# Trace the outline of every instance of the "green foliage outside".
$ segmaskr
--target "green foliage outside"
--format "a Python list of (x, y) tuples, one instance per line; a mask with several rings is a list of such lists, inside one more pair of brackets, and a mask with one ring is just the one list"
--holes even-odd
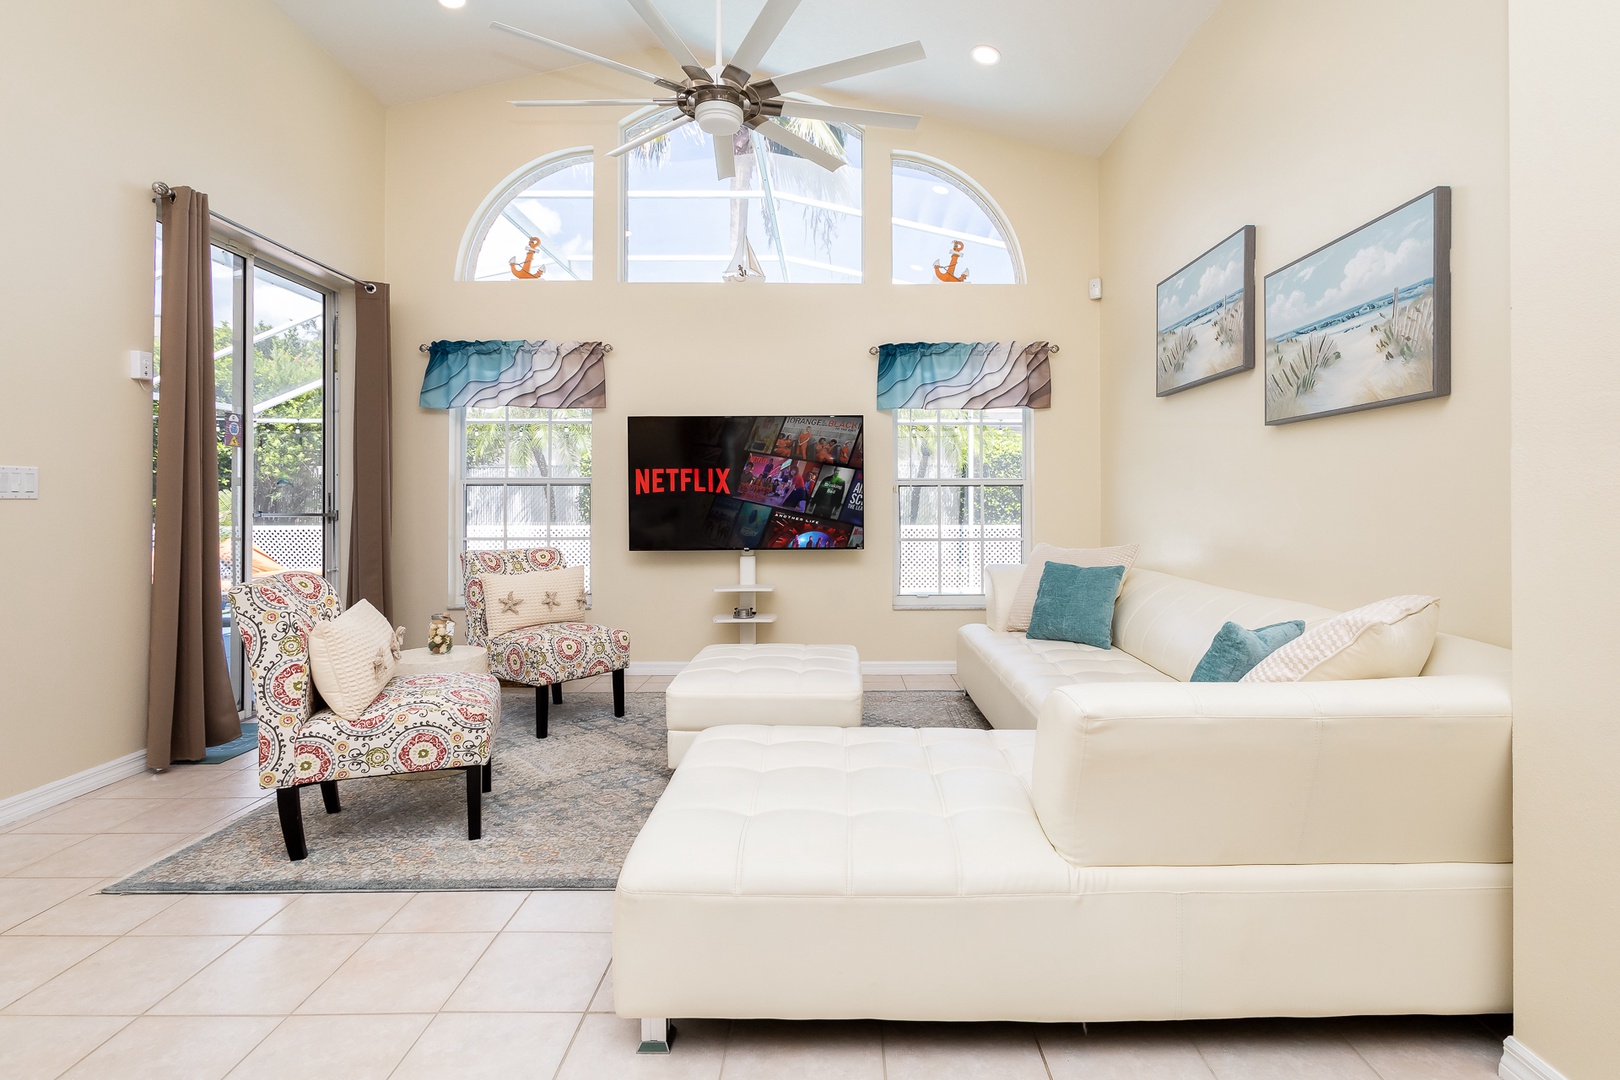
[[(1024, 466), (1023, 426), (978, 423), (979, 413), (961, 410), (919, 410), (902, 413), (899, 437), (909, 465), (902, 465), (901, 477), (960, 479), (1022, 479)], [(979, 489), (980, 513), (970, 515), (968, 502), (976, 497), (969, 488), (946, 488), (942, 494), (949, 502), (940, 508), (947, 526), (982, 521), (988, 528), (1016, 526), (1022, 521), (1021, 487), (987, 486)], [(912, 486), (906, 489), (902, 524), (933, 525), (936, 518), (927, 488)]]
[[(552, 410), (511, 407), (494, 409), (468, 409), (466, 423), (466, 473), (471, 484), (483, 477), (498, 482), (508, 479), (577, 478), (587, 482), (592, 475), (591, 410)], [(520, 497), (513, 500), (517, 509), (507, 527), (545, 525), (548, 515), (552, 524), (590, 524), (591, 489), (588, 483), (554, 488), (550, 512)]]

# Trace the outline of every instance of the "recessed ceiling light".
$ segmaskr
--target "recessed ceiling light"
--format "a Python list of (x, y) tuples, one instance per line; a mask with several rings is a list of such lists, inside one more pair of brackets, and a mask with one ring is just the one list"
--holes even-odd
[(440, 5), (445, 8), (454, 10), (463, 8), (466, 4), (466, 0), (439, 0)]
[(1001, 58), (1000, 51), (993, 46), (985, 45), (978, 45), (971, 50), (971, 57), (981, 65), (989, 66), (998, 63)]
[(943, 184), (936, 184), (931, 187), (934, 194), (943, 196), (950, 194), (950, 188)]

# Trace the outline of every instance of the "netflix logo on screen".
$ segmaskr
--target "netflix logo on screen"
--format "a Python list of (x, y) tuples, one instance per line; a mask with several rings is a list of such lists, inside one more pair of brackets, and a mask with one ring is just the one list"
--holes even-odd
[(731, 494), (730, 468), (681, 468), (635, 469), (635, 495), (695, 493)]
[(861, 458), (863, 417), (782, 414), (767, 416), (700, 416), (630, 417), (628, 421), (628, 501), (631, 550), (849, 549), (863, 546), (864, 491)]

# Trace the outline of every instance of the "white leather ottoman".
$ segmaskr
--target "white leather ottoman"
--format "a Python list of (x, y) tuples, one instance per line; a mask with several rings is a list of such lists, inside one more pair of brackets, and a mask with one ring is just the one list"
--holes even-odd
[(771, 644), (715, 645), (704, 648), (674, 679), (665, 692), (669, 767), (676, 768), (698, 733), (712, 726), (746, 724), (780, 726), (859, 727), (862, 714), (862, 683), (857, 648), (846, 645)]

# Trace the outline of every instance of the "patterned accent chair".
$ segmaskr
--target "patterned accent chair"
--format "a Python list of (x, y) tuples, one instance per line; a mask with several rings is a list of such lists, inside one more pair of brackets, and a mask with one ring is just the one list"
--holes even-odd
[(630, 653), (629, 631), (592, 623), (564, 622), (523, 628), (493, 637), (489, 635), (480, 575), (511, 574), (564, 568), (565, 562), (562, 552), (554, 548), (464, 552), (462, 559), (466, 600), (467, 644), (487, 646), (491, 672), (507, 680), (536, 687), (536, 738), (548, 737), (548, 688), (551, 703), (562, 703), (562, 682), (611, 673), (614, 717), (625, 716), (624, 677)]
[(469, 839), (481, 839), (481, 793), (491, 790), (491, 747), (500, 721), (500, 686), (492, 676), (466, 673), (393, 677), (360, 717), (353, 722), (317, 706), (308, 667), (307, 632), (317, 621), (336, 618), (342, 607), (327, 580), (313, 573), (288, 572), (263, 576), (234, 587), (229, 596), (256, 691), (260, 787), (276, 789), (280, 821), (289, 856), (294, 862), (307, 857), (300, 798), (303, 786), (320, 784), (327, 814), (341, 811), (336, 784), (339, 780), (456, 768), (466, 771)]

